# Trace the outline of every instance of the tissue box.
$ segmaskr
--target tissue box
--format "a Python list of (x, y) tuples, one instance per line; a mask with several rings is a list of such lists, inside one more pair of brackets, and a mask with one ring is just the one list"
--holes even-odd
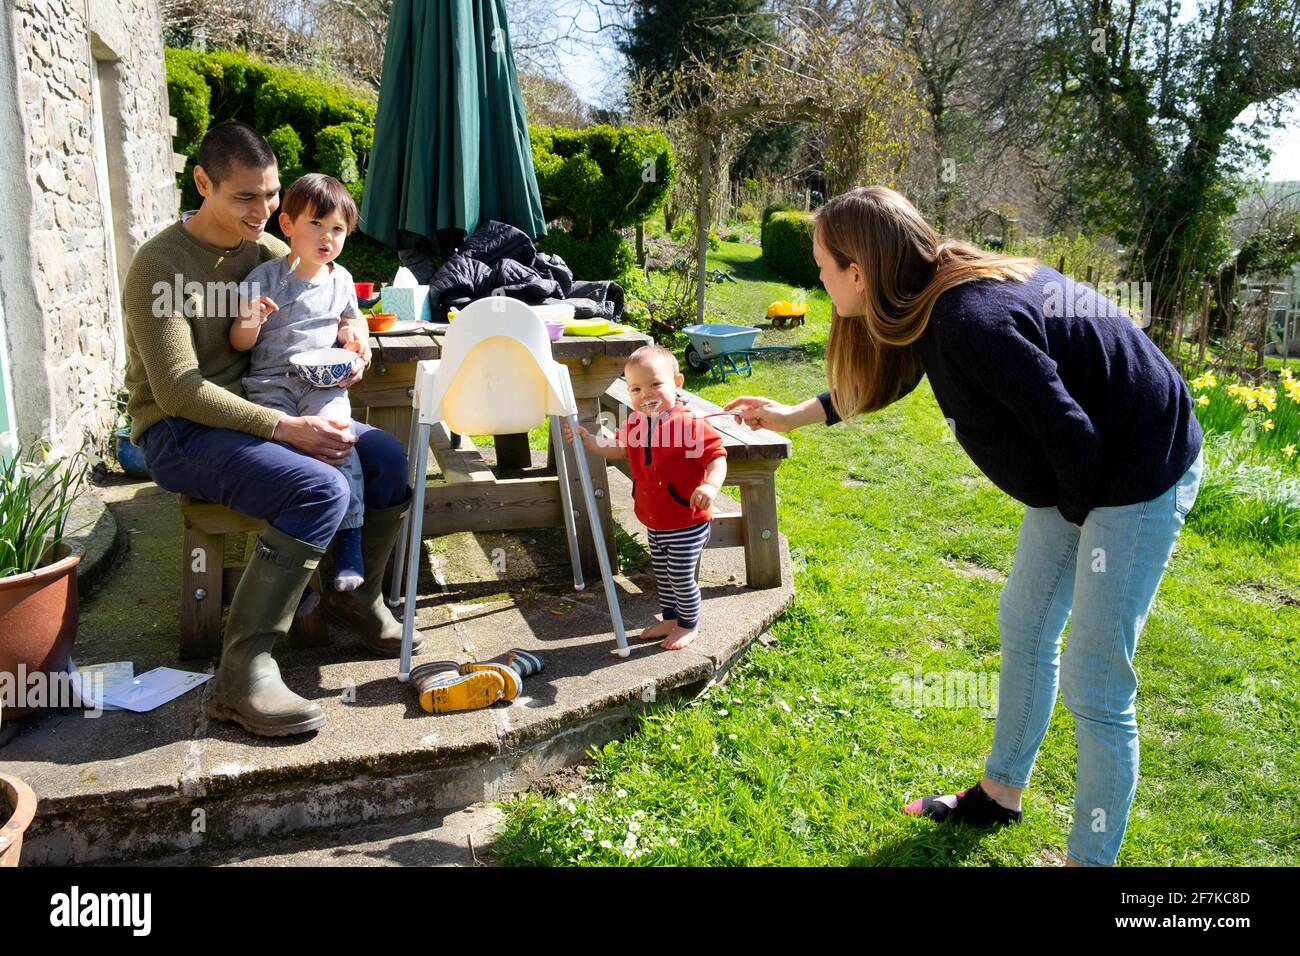
[(416, 320), (431, 321), (428, 285), (406, 286), (394, 286), (385, 284), (380, 292), (384, 312), (396, 314), (398, 322)]

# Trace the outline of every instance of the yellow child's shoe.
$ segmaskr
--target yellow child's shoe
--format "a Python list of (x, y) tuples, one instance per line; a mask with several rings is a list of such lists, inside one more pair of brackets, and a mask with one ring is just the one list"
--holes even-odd
[(459, 665), (451, 660), (421, 664), (411, 671), (410, 681), (417, 691), (422, 709), (430, 713), (445, 713), (485, 708), (502, 699), (506, 689), (505, 680), (495, 670), (485, 670), (463, 675), (459, 671)]

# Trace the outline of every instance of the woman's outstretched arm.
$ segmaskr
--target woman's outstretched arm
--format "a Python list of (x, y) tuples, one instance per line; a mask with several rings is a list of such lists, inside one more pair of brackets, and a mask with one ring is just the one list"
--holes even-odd
[(814, 397), (794, 406), (786, 405), (764, 397), (741, 396), (726, 404), (723, 410), (735, 413), (737, 421), (747, 424), (754, 428), (765, 428), (779, 432), (786, 432), (805, 425), (828, 421), (828, 412), (820, 397)]

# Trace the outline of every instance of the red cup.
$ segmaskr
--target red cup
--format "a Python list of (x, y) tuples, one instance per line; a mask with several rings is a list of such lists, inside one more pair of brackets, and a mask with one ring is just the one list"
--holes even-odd
[(355, 282), (354, 284), (357, 297), (360, 299), (369, 299), (373, 297), (374, 293), (374, 282)]

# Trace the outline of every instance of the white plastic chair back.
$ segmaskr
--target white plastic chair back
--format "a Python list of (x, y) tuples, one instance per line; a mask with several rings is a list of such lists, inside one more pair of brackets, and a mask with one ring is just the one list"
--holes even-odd
[(568, 415), (577, 410), (566, 369), (552, 358), (550, 340), (542, 320), (526, 303), (503, 296), (492, 296), (474, 301), (460, 311), (445, 335), (436, 374), (417, 375), (416, 389), (421, 423), (446, 422), (451, 432), (470, 435), (525, 434), (549, 415)]

